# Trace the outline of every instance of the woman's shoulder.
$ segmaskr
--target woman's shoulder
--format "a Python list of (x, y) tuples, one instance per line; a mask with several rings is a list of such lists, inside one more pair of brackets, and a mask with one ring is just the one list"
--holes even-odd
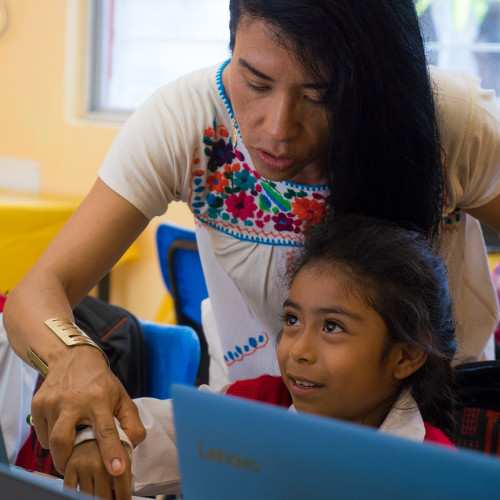
[(453, 71), (440, 68), (430, 67), (430, 73), (434, 89), (440, 138), (444, 154), (445, 176), (447, 187), (447, 206), (453, 210), (457, 206), (464, 209), (480, 206), (498, 194), (497, 172), (500, 159), (500, 150), (497, 146), (500, 140), (500, 105), (493, 90), (481, 89), (480, 80), (463, 71)]
[(226, 63), (219, 63), (214, 65), (199, 69), (185, 74), (157, 88), (145, 102), (143, 106), (155, 107), (160, 106), (163, 110), (167, 109), (176, 110), (180, 109), (183, 110), (182, 114), (185, 118), (190, 119), (197, 116), (201, 113), (207, 112), (209, 115), (213, 115), (214, 109), (218, 109), (218, 115), (225, 114), (225, 107), (218, 83), (219, 80), (218, 75)]

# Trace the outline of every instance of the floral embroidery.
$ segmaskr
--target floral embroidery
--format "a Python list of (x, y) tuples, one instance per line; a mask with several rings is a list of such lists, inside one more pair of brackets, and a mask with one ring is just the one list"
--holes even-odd
[(240, 219), (244, 221), (250, 217), (252, 217), (257, 207), (252, 196), (247, 196), (243, 190), (238, 194), (233, 194), (227, 199), (226, 204), (227, 209), (230, 214), (236, 219)]
[[(300, 230), (295, 223), (294, 219), (295, 214), (288, 214), (280, 212), (273, 216), (272, 219), (274, 223), (274, 228), (278, 231), (293, 231), (298, 233)], [(300, 223), (300, 220), (297, 221)]]
[(205, 137), (204, 142), (210, 146), (205, 149), (205, 151), (209, 157), (208, 167), (210, 171), (215, 172), (217, 168), (226, 164), (230, 164), (235, 157), (235, 155), (231, 144), (229, 143), (226, 144), (223, 139), (213, 142), (210, 137)]
[(441, 232), (458, 231), (459, 229), (459, 225), (461, 221), (461, 210), (457, 208), (453, 211), (442, 216), (441, 225)]
[(300, 219), (309, 223), (319, 223), (326, 216), (325, 203), (320, 203), (317, 199), (299, 198), (291, 204), (294, 211)]
[(228, 186), (228, 181), (226, 177), (220, 172), (216, 171), (214, 175), (208, 177), (207, 180), (209, 187), (210, 191), (216, 191), (220, 193), (224, 193), (224, 188)]
[(240, 346), (235, 346), (234, 350), (227, 351), (227, 352), (224, 356), (225, 365), (230, 366), (237, 362), (242, 361), (246, 357), (251, 355), (259, 349), (263, 348), (268, 344), (269, 338), (268, 334), (266, 332), (262, 332), (257, 338), (253, 337), (249, 337), (247, 344)]
[(274, 182), (264, 179), (246, 162), (245, 153), (237, 147), (233, 149), (227, 127), (214, 119), (212, 126), (204, 129), (203, 150), (197, 149), (193, 161), (191, 207), (195, 216), (202, 222), (207, 223), (238, 238), (261, 242), (296, 246), (302, 244), (302, 234), (307, 224), (320, 222), (325, 216), (327, 211), (327, 186), (306, 186), (285, 182)]
[[(216, 109), (212, 124), (204, 129), (202, 141), (203, 145), (195, 150), (192, 162), (192, 171), (190, 205), (194, 214), (200, 222), (208, 224), (237, 238), (256, 242), (295, 246), (302, 246), (303, 232), (308, 224), (321, 222), (327, 212), (328, 186), (308, 186), (296, 184), (287, 181), (273, 182), (262, 178), (247, 161), (247, 153), (240, 137), (233, 148), (228, 127), (223, 123), (218, 122)], [(226, 106), (228, 115), (223, 117), (227, 123), (234, 117), (223, 87), (221, 77), (223, 65), (217, 76), (217, 83), (221, 97)]]
[(245, 170), (236, 171), (234, 175), (234, 184), (238, 187), (244, 191), (253, 190), (256, 184), (256, 179), (252, 177), (249, 171)]

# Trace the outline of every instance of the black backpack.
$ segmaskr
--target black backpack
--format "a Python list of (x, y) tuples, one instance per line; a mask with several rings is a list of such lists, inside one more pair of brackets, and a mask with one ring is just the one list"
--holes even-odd
[(88, 295), (77, 305), (73, 312), (76, 324), (93, 340), (102, 348), (109, 358), (111, 371), (117, 376), (124, 386), (131, 398), (143, 397), (148, 395), (147, 362), (147, 349), (142, 329), (138, 320), (134, 315), (124, 309)]

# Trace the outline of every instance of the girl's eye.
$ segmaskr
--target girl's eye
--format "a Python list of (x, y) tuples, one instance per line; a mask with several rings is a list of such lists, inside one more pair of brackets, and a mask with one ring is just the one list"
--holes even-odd
[(261, 93), (266, 92), (269, 88), (270, 87), (264, 86), (255, 85), (248, 81), (245, 81), (245, 86), (250, 90), (253, 92)]
[(295, 315), (290, 313), (287, 313), (283, 315), (283, 321), (286, 326), (294, 326), (298, 324), (298, 319)]
[(324, 330), (328, 333), (334, 333), (343, 332), (344, 330), (338, 323), (332, 320), (326, 320), (324, 324)]

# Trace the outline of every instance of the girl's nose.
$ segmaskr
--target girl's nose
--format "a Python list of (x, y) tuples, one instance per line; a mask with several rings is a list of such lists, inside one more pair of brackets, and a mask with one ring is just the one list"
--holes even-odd
[(298, 138), (298, 134), (300, 129), (300, 123), (298, 105), (291, 96), (282, 95), (276, 96), (271, 100), (269, 107), (265, 111), (265, 117), (263, 125), (264, 131), (275, 140), (281, 142), (288, 142)]
[(296, 336), (295, 341), (291, 347), (289, 353), (290, 356), (294, 361), (304, 363), (314, 363), (316, 359), (316, 343), (315, 341), (316, 337), (313, 332), (304, 329), (300, 334)]

